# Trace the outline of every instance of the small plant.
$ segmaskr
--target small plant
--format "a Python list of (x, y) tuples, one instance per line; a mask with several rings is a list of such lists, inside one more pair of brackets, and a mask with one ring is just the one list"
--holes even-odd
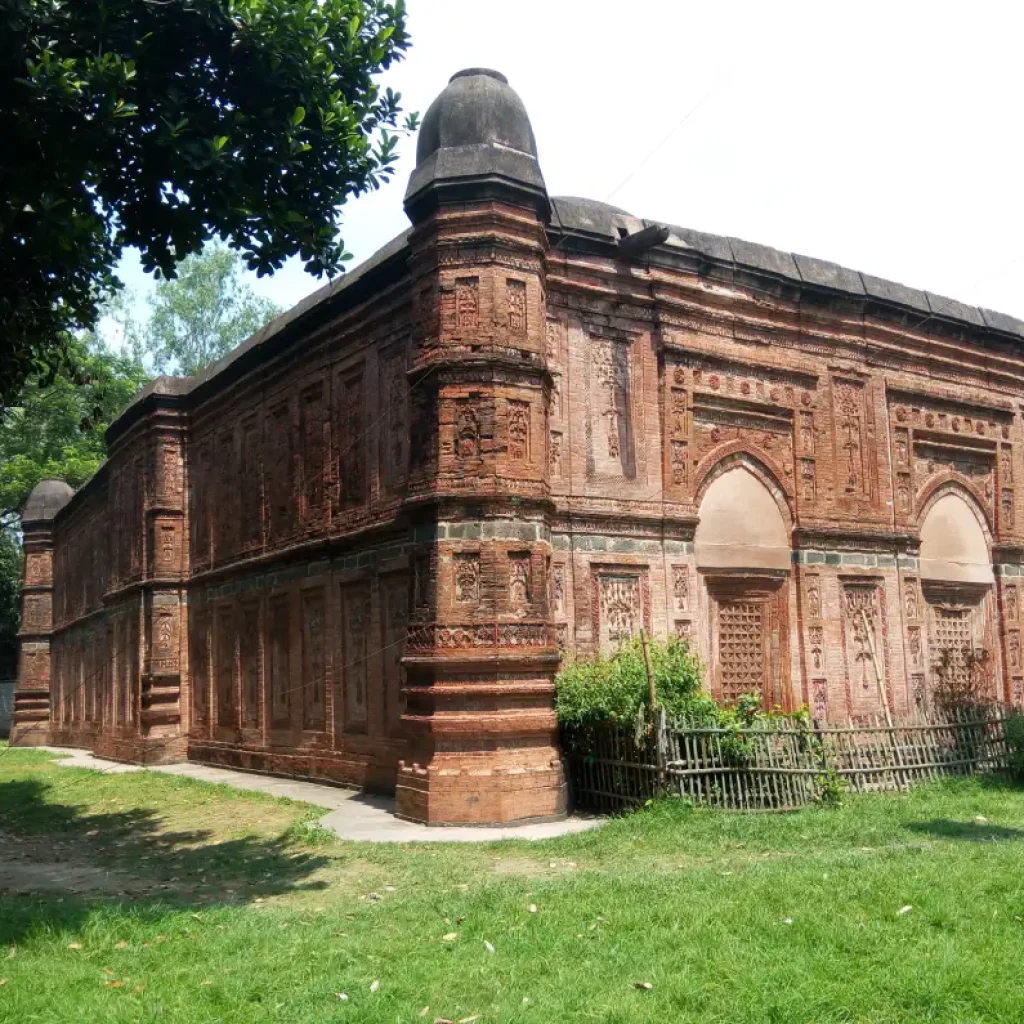
[[(556, 678), (556, 708), (560, 724), (575, 727), (615, 722), (629, 724), (649, 716), (649, 688), (642, 644), (639, 639), (633, 639), (610, 657), (579, 658), (568, 660)], [(670, 719), (714, 716), (715, 704), (702, 688), (703, 667), (683, 639), (671, 638), (666, 641), (648, 640), (648, 648), (658, 703)]]
[(814, 777), (813, 782), (815, 803), (821, 807), (838, 808), (842, 806), (849, 784), (833, 767), (828, 770)]
[(1007, 768), (1012, 778), (1019, 782), (1024, 782), (1024, 714), (1016, 710), (1004, 720), (1004, 734), (1007, 751)]

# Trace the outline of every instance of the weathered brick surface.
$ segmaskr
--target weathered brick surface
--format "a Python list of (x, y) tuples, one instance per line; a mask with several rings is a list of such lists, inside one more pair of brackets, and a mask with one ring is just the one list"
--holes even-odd
[[(141, 761), (180, 757), (396, 791), (403, 816), (438, 822), (494, 822), (557, 816), (566, 810), (551, 683), (561, 650), (588, 653), (644, 631), (690, 636), (720, 697), (757, 689), (768, 702), (838, 720), (880, 711), (863, 617), (872, 625), (889, 704), (902, 713), (929, 702), (938, 648), (971, 642), (992, 652), (991, 696), (1021, 704), (1024, 672), (1020, 640), (1024, 553), (1020, 343), (982, 324), (912, 313), (902, 301), (857, 294), (842, 273), (818, 284), (787, 255), (704, 237), (702, 254), (677, 241), (627, 259), (617, 241), (643, 224), (606, 206), (547, 200), (504, 180), (421, 192), (409, 206), (414, 228), (372, 267), (260, 335), (214, 375), (186, 384), (162, 382), (112, 427), (110, 461), (38, 537), (26, 534), (25, 628), (16, 730), (89, 745), (110, 756)], [(921, 535), (930, 512), (945, 495), (956, 495), (995, 571), (991, 580), (935, 579)], [(739, 473), (755, 481), (750, 508), (727, 505)], [(764, 542), (765, 521), (776, 517), (782, 548)], [(736, 541), (709, 557), (708, 530)], [(53, 546), (52, 635), (48, 573)]]

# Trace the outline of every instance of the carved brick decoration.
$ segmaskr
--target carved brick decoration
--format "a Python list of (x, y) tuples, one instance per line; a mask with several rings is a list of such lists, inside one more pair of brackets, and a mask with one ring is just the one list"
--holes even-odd
[(525, 610), (533, 601), (532, 587), (532, 575), (531, 560), (529, 552), (509, 554), (509, 605), (514, 610)]
[(508, 401), (508, 454), (511, 459), (518, 461), (530, 461), (530, 403), (518, 401)]
[(805, 456), (813, 456), (815, 452), (815, 435), (814, 416), (813, 412), (803, 411), (798, 413), (800, 432), (800, 447), (801, 453)]
[(475, 458), (480, 455), (480, 414), (477, 400), (471, 398), (458, 400), (456, 408), (456, 425), (455, 448), (457, 456), (464, 459)]
[(1019, 630), (1011, 630), (1008, 634), (1008, 654), (1011, 670), (1020, 670), (1024, 665), (1022, 662), (1021, 635)]
[(369, 589), (365, 584), (353, 584), (341, 587), (342, 631), (342, 668), (344, 723), (344, 732), (366, 732), (368, 725), (368, 703), (367, 699), (368, 659), (369, 651), (368, 640), (370, 600)]
[(465, 604), (476, 604), (480, 598), (480, 557), (478, 553), (459, 553), (453, 556), (454, 568), (454, 595), (456, 603)]
[(300, 431), (302, 439), (301, 461), (303, 496), (303, 518), (308, 527), (322, 519), (324, 513), (325, 475), (326, 466), (324, 433), (325, 425), (325, 411), (323, 385), (319, 383), (303, 391), (300, 397)]
[(405, 652), (405, 643), (409, 617), (409, 579), (403, 575), (387, 579), (382, 585), (382, 616), (381, 645), (384, 662), (383, 679), (384, 717), (386, 730), (392, 735), (401, 735), (401, 717), (406, 709), (402, 691), (406, 676), (401, 662)]
[(908, 577), (904, 579), (903, 587), (904, 599), (904, 612), (907, 619), (913, 621), (919, 617), (919, 599), (918, 584), (916, 578), (912, 577)]
[(558, 616), (562, 616), (566, 613), (565, 591), (566, 587), (565, 568), (564, 564), (555, 564), (552, 570), (552, 612)]
[(287, 402), (270, 409), (268, 428), (270, 455), (268, 470), (269, 527), (272, 541), (280, 543), (289, 537), (294, 527), (294, 469), (293, 464), (291, 412)]
[(762, 692), (766, 669), (765, 646), (766, 636), (764, 617), (764, 601), (722, 601), (719, 606), (718, 653), (720, 695), (722, 700), (732, 704), (745, 694)]
[(162, 609), (156, 613), (152, 641), (151, 672), (155, 675), (175, 675), (180, 671), (179, 650), (178, 610), (175, 606)]
[(269, 612), (269, 663), (267, 672), (270, 691), (271, 724), (278, 728), (286, 728), (290, 726), (291, 691), (290, 660), (289, 656), (291, 627), (290, 607), (288, 598), (282, 597), (272, 601)]
[[(211, 651), (210, 620), (206, 611), (194, 614), (190, 630), (190, 671), (192, 682), (192, 717), (193, 727), (205, 727), (209, 720), (211, 668)], [(118, 681), (116, 687), (119, 692), (124, 688), (121, 679), (126, 658), (115, 654), (115, 675)], [(120, 624), (115, 622), (114, 642), (116, 651), (123, 651), (123, 646)]]
[(823, 678), (817, 678), (812, 681), (812, 687), (813, 717), (819, 721), (826, 721), (828, 716), (828, 687), (827, 680)]
[(302, 602), (303, 616), (303, 727), (308, 730), (323, 730), (326, 724), (325, 633), (324, 617), (325, 613), (323, 592), (317, 591), (304, 594)]
[[(842, 580), (842, 608), (847, 675), (852, 688), (851, 697), (855, 706), (865, 709), (878, 707), (878, 693), (871, 653), (871, 642), (873, 638), (883, 678), (887, 680), (887, 634), (883, 609), (882, 589), (877, 580)], [(887, 685), (890, 702), (892, 698)]]
[(242, 623), (239, 639), (239, 652), (242, 707), (242, 723), (246, 728), (255, 729), (261, 728), (263, 719), (263, 704), (261, 690), (261, 642), (262, 624), (259, 604), (250, 602), (242, 605), (241, 613)]
[(217, 723), (221, 728), (237, 727), (236, 674), (236, 634), (233, 607), (229, 605), (218, 608), (216, 615), (217, 636), (215, 646), (217, 693)]
[(248, 419), (242, 424), (240, 445), (241, 483), (245, 496), (241, 508), (241, 535), (243, 548), (248, 551), (260, 547), (263, 539), (263, 470), (262, 457), (263, 443), (261, 426), (255, 419)]
[(646, 581), (639, 572), (624, 569), (607, 568), (594, 572), (593, 584), (595, 593), (595, 630), (600, 650), (605, 653), (611, 653), (638, 635), (641, 628), (649, 630), (649, 613)]
[(215, 561), (219, 564), (229, 559), (235, 554), (238, 532), (239, 487), (237, 458), (234, 429), (221, 431), (218, 437), (216, 450), (217, 462), (217, 502), (214, 517), (214, 549)]
[(446, 329), (469, 330), (477, 328), (479, 323), (479, 279), (474, 276), (456, 279), (454, 291), (443, 293), (442, 301), (444, 304), (446, 295), (451, 295), (452, 301), (449, 313), (443, 312)]
[(562, 456), (563, 434), (557, 431), (551, 431), (549, 438), (549, 462), (550, 472), (552, 477), (560, 477), (562, 474)]
[(509, 278), (506, 283), (507, 291), (508, 315), (508, 326), (511, 333), (522, 334), (527, 331), (527, 316), (526, 285), (524, 281)]
[[(955, 686), (959, 687), (968, 685), (970, 673), (970, 663), (969, 652), (976, 646), (970, 608), (950, 604), (932, 606), (930, 617), (931, 626), (930, 647), (936, 666), (944, 663), (944, 668)], [(1011, 668), (1013, 656), (1011, 652)]]
[(923, 662), (923, 658), (921, 640), (921, 632), (919, 627), (909, 627), (907, 631), (907, 650), (912, 667), (916, 668), (920, 668)]
[(381, 429), (380, 465), (387, 487), (393, 491), (399, 491), (405, 482), (408, 453), (408, 431), (407, 412), (408, 402), (406, 377), (405, 354), (401, 353), (388, 358), (383, 364), (381, 375), (381, 395), (387, 404), (385, 421)]
[(685, 565), (677, 565), (672, 568), (672, 579), (674, 606), (676, 610), (684, 612), (689, 610), (690, 591), (689, 582), (689, 568)]
[(587, 421), (588, 474), (612, 474), (630, 477), (635, 475), (630, 399), (629, 347), (626, 342), (593, 336), (590, 340), (590, 404)]
[(1018, 585), (1007, 585), (1004, 590), (1005, 616), (1007, 621), (1013, 623), (1017, 622), (1019, 618), (1019, 610), (1018, 589)]
[(806, 613), (808, 618), (812, 620), (821, 619), (822, 609), (821, 584), (819, 575), (812, 574), (807, 576), (805, 585), (806, 603)]
[(366, 462), (364, 456), (366, 441), (364, 436), (365, 402), (362, 368), (336, 376), (334, 400), (335, 409), (334, 418), (337, 443), (335, 455), (339, 485), (338, 510), (351, 508), (359, 505), (364, 501), (366, 489)]
[(833, 400), (836, 428), (836, 458), (839, 469), (839, 485), (845, 493), (854, 496), (867, 495), (868, 489), (865, 466), (865, 419), (864, 386), (859, 382), (836, 379), (833, 383)]
[(810, 657), (811, 667), (813, 671), (818, 672), (822, 671), (824, 667), (824, 653), (823, 630), (821, 626), (811, 627), (808, 631), (808, 643), (810, 651)]

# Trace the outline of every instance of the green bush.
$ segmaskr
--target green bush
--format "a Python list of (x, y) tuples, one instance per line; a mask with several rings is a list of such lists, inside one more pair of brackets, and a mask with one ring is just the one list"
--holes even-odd
[(1011, 775), (1018, 781), (1024, 782), (1024, 715), (1015, 710), (1006, 720), (1004, 724), (1004, 734), (1006, 742), (1008, 767)]
[[(639, 639), (635, 639), (610, 657), (580, 658), (567, 661), (556, 678), (556, 704), (559, 723), (570, 726), (581, 726), (614, 721), (625, 723), (635, 722), (648, 711), (649, 690), (642, 645)], [(710, 696), (702, 687), (703, 669), (697, 657), (681, 639), (672, 638), (665, 642), (649, 639), (648, 646), (658, 702), (670, 719), (684, 717), (710, 721), (716, 718), (717, 708)]]

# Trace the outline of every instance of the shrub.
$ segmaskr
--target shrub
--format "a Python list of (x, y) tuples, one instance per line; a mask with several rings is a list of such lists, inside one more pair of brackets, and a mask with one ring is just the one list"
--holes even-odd
[[(560, 724), (570, 726), (583, 726), (607, 722), (634, 723), (648, 711), (649, 689), (641, 640), (634, 639), (610, 657), (599, 655), (591, 659), (572, 659), (566, 662), (556, 678), (556, 706)], [(710, 696), (702, 688), (703, 669), (699, 660), (683, 640), (672, 638), (664, 642), (649, 639), (648, 646), (658, 702), (670, 719), (684, 717), (714, 720), (717, 708)]]
[(1018, 711), (1014, 711), (1004, 722), (1004, 735), (1006, 740), (1008, 769), (1013, 778), (1024, 783), (1024, 715)]

